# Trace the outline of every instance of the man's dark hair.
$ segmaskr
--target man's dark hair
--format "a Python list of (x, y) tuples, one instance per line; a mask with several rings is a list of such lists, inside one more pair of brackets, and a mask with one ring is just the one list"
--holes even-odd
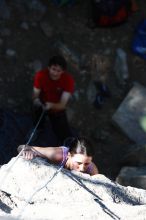
[(48, 64), (49, 67), (53, 65), (59, 65), (62, 69), (66, 69), (67, 68), (67, 64), (65, 58), (64, 57), (60, 55), (56, 55), (56, 56), (51, 57)]

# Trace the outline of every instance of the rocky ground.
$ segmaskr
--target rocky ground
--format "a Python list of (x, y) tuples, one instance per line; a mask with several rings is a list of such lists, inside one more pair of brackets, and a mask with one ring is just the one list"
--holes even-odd
[[(139, 1), (139, 10), (130, 16), (128, 22), (120, 26), (113, 28), (91, 28), (89, 24), (90, 12), (89, 1), (79, 1), (71, 7), (57, 7), (51, 1), (43, 0), (42, 1), (36, 0), (26, 1), (28, 0), (21, 0), (8, 1), (2, 0), (0, 7), (0, 65), (1, 69), (0, 74), (0, 101), (2, 109), (11, 109), (16, 112), (30, 114), (31, 108), (31, 102), (32, 82), (35, 71), (47, 65), (49, 57), (59, 51), (67, 58), (69, 71), (72, 73), (76, 81), (76, 90), (69, 106), (69, 114), (70, 122), (81, 134), (89, 136), (94, 141), (96, 154), (95, 155), (95, 161), (99, 168), (100, 172), (114, 180), (121, 167), (120, 160), (124, 154), (127, 148), (132, 142), (120, 131), (112, 124), (111, 118), (131, 87), (133, 82), (137, 81), (145, 86), (146, 82), (146, 77), (145, 73), (146, 67), (146, 62), (132, 53), (131, 48), (131, 44), (135, 29), (138, 23), (144, 16), (146, 5), (144, 0)], [(94, 95), (94, 92), (90, 86), (92, 81), (91, 68), (91, 61), (94, 54), (103, 55), (107, 57), (109, 64), (107, 80), (112, 96), (106, 101), (101, 109), (97, 109), (93, 106), (90, 94)], [(116, 48), (121, 48), (126, 52), (128, 65), (129, 79), (125, 87), (119, 85), (113, 68), (116, 55)]]

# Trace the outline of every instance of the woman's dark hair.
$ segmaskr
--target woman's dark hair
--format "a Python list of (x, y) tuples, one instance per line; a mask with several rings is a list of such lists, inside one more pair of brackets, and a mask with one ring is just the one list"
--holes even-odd
[(67, 64), (65, 58), (64, 57), (60, 55), (56, 55), (56, 56), (51, 57), (48, 64), (49, 67), (53, 65), (57, 65), (61, 66), (62, 69), (66, 69), (67, 68)]
[(69, 148), (69, 153), (70, 151), (71, 155), (78, 154), (82, 154), (88, 156), (92, 156), (94, 155), (94, 151), (93, 146), (91, 142), (88, 138), (84, 137), (80, 137), (76, 138), (74, 137), (70, 137), (72, 138), (67, 138), (64, 143), (65, 146)]

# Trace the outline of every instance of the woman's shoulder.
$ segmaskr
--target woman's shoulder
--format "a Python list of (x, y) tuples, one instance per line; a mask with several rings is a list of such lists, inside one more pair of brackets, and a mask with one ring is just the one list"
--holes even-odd
[(91, 175), (95, 175), (99, 173), (97, 166), (92, 162), (91, 162), (88, 167), (87, 169), (87, 173)]
[(68, 154), (69, 150), (69, 148), (65, 146), (60, 146), (60, 148), (62, 148), (64, 154)]

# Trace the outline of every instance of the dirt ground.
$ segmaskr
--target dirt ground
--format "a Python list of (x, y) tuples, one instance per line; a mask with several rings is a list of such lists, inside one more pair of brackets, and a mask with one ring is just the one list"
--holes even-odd
[[(71, 57), (68, 57), (68, 69), (73, 75), (76, 81), (76, 91), (69, 105), (71, 121), (69, 122), (78, 130), (80, 134), (88, 136), (93, 140), (95, 148), (95, 161), (99, 168), (100, 172), (112, 179), (115, 179), (121, 167), (120, 160), (125, 153), (128, 147), (133, 142), (114, 126), (111, 120), (112, 116), (132, 86), (133, 82), (137, 81), (145, 86), (146, 84), (146, 62), (132, 53), (131, 48), (131, 44), (135, 29), (138, 23), (144, 17), (146, 9), (146, 1), (142, 0), (138, 2), (139, 10), (131, 15), (126, 23), (113, 28), (90, 28), (89, 24), (90, 12), (89, 1), (79, 1), (71, 7), (56, 7), (51, 1), (43, 0), (41, 2), (44, 8), (33, 8), (24, 1), (20, 2), (16, 0), (14, 1), (6, 1), (10, 14), (7, 18), (3, 17), (0, 21), (0, 65), (1, 69), (0, 74), (0, 101), (2, 109), (11, 109), (16, 112), (20, 112), (30, 114), (31, 108), (31, 103), (32, 81), (36, 69), (47, 66), (48, 58), (64, 45), (69, 49), (65, 51)], [(111, 64), (108, 75), (108, 83), (112, 96), (105, 103), (101, 109), (97, 109), (87, 99), (87, 90), (91, 77), (90, 61), (93, 54), (102, 54), (107, 53)], [(120, 47), (125, 50), (127, 56), (129, 75), (129, 79), (125, 88), (121, 87), (117, 84), (115, 75), (113, 69), (116, 49)]]

